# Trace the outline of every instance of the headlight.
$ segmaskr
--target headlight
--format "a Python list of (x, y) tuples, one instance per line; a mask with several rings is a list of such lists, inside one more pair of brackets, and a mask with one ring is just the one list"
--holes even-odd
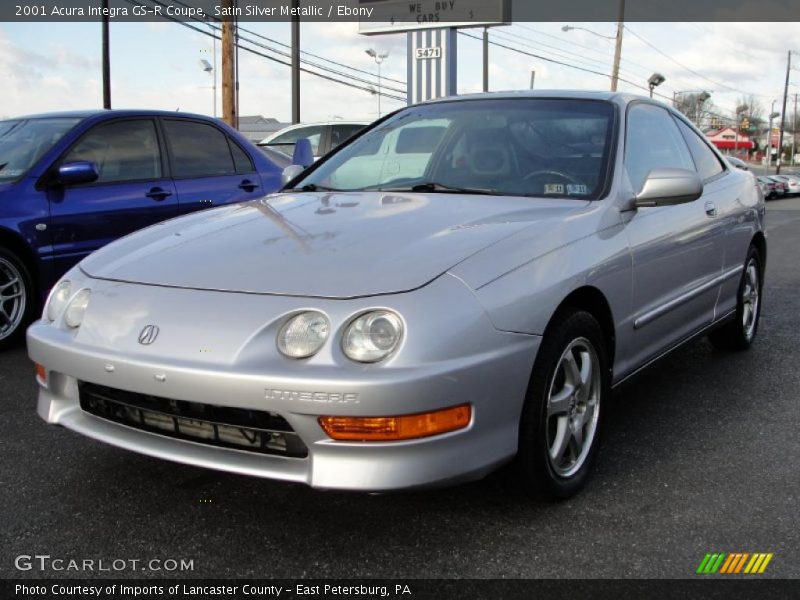
[(376, 362), (382, 360), (391, 354), (398, 347), (403, 335), (403, 325), (399, 316), (389, 311), (373, 311), (356, 318), (346, 329), (343, 339), (343, 351), (350, 359), (360, 362)]
[(83, 289), (76, 294), (67, 307), (64, 318), (65, 323), (72, 328), (76, 328), (81, 325), (86, 309), (87, 309), (91, 293), (90, 289)]
[(297, 315), (288, 320), (281, 328), (278, 334), (278, 348), (281, 353), (290, 358), (306, 358), (317, 353), (325, 342), (329, 334), (330, 326), (327, 318), (321, 312), (309, 311)]
[(63, 280), (54, 288), (48, 300), (46, 311), (46, 319), (51, 322), (55, 321), (65, 308), (71, 293), (71, 282), (68, 280)]

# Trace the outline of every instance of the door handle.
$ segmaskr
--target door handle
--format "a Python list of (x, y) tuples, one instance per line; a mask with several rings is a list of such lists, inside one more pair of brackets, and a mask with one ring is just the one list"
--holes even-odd
[(157, 201), (161, 201), (173, 194), (159, 187), (152, 187), (145, 195), (145, 196), (152, 199)]
[(254, 191), (259, 185), (247, 179), (245, 179), (240, 183), (238, 187), (243, 190), (250, 192)]
[(707, 201), (704, 206), (707, 216), (711, 217), (715, 217), (717, 215), (717, 211), (716, 207), (714, 203), (710, 201)]

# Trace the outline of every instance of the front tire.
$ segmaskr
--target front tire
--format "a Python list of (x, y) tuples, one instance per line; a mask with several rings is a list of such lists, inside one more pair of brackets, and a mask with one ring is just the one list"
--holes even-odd
[(586, 482), (598, 449), (602, 421), (601, 404), (610, 394), (610, 374), (606, 341), (599, 323), (590, 313), (580, 310), (570, 310), (557, 315), (545, 335), (537, 355), (521, 418), (517, 462), (524, 487), (532, 494), (552, 499), (565, 499), (577, 493)]
[(734, 319), (709, 334), (709, 339), (715, 348), (722, 351), (743, 351), (750, 347), (757, 334), (761, 309), (761, 292), (763, 281), (763, 265), (759, 251), (755, 246), (751, 246), (748, 251), (738, 289), (737, 296), (737, 307)]
[(35, 309), (33, 286), (31, 277), (24, 263), (12, 253), (0, 247), (0, 351), (19, 344), (24, 336), (26, 326), (32, 320)]

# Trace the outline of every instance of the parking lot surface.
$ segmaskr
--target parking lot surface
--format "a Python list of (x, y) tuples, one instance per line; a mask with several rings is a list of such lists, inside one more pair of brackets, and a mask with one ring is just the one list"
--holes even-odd
[[(480, 482), (442, 490), (382, 495), (314, 491), (303, 486), (237, 476), (165, 462), (106, 446), (61, 428), (46, 425), (36, 416), (33, 368), (23, 348), (0, 354), (0, 577), (82, 577), (92, 573), (16, 570), (13, 562), (20, 554), (46, 554), (67, 559), (193, 559), (194, 571), (182, 573), (147, 572), (147, 576), (234, 577), (615, 577), (692, 577), (706, 552), (771, 552), (775, 555), (763, 577), (800, 577), (800, 347), (800, 199), (786, 199), (768, 204), (769, 255), (760, 336), (750, 352), (733, 355), (717, 353), (704, 338), (676, 351), (621, 390), (606, 405), (606, 435), (594, 478), (580, 496), (557, 505), (531, 501), (516, 490), (512, 472), (506, 469)], [(111, 574), (116, 577), (144, 575), (131, 569)]]

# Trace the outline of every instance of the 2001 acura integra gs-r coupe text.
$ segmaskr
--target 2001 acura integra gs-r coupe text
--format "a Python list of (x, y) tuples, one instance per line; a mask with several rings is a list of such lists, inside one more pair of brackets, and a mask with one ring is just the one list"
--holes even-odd
[(620, 94), (541, 92), (474, 96), (422, 104), (391, 114), (290, 182), (284, 191), (254, 202), (224, 207), (159, 224), (116, 242), (86, 258), (54, 287), (42, 318), (28, 332), (29, 353), (37, 365), (40, 417), (116, 446), (185, 463), (331, 488), (387, 490), (477, 478), (516, 456), (521, 482), (553, 496), (568, 496), (583, 484), (595, 455), (605, 406), (612, 387), (678, 344), (704, 331), (720, 349), (747, 349), (757, 332), (766, 249), (763, 200), (752, 174), (733, 169), (682, 116), (650, 100)]

